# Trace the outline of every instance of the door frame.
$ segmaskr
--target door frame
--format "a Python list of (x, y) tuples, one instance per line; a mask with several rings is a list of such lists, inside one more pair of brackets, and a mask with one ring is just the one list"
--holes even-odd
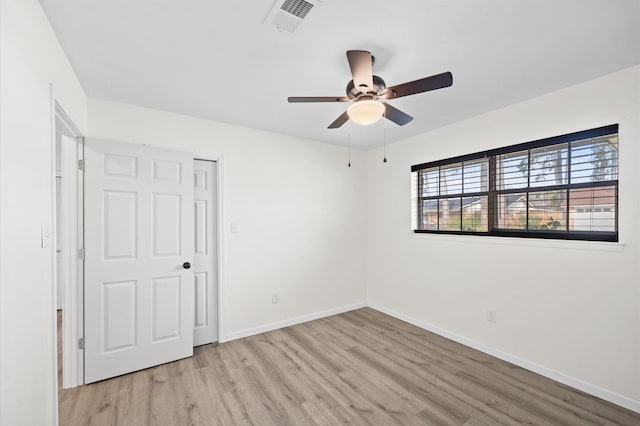
[(200, 152), (193, 152), (193, 160), (211, 161), (216, 162), (217, 180), (217, 240), (217, 288), (218, 296), (217, 300), (218, 334), (218, 343), (226, 342), (227, 338), (224, 325), (224, 308), (226, 304), (224, 285), (224, 231), (223, 200), (223, 191), (224, 187), (223, 182), (224, 156), (219, 154)]
[[(50, 84), (51, 118), (51, 185), (52, 209), (51, 218), (52, 242), (51, 246), (52, 266), (52, 284), (56, 283), (58, 270), (56, 258), (57, 240), (63, 236), (57, 234), (56, 187), (56, 172), (58, 168), (56, 152), (57, 125), (63, 125), (65, 135), (76, 140), (72, 147), (66, 147), (68, 157), (74, 160), (72, 164), (62, 162), (63, 189), (65, 185), (65, 177), (76, 175), (76, 190), (71, 193), (63, 190), (62, 211), (76, 210), (76, 214), (66, 221), (67, 229), (67, 241), (63, 239), (62, 255), (64, 259), (77, 259), (77, 267), (70, 276), (71, 280), (65, 280), (62, 327), (63, 367), (63, 388), (71, 388), (84, 383), (84, 361), (83, 350), (79, 346), (79, 340), (83, 335), (84, 317), (83, 304), (84, 263), (79, 257), (79, 250), (84, 247), (83, 226), (83, 177), (78, 173), (77, 160), (83, 159), (83, 134), (55, 96), (54, 86)], [(54, 411), (56, 420), (58, 413), (58, 367), (57, 356), (58, 352), (57, 337), (57, 285), (52, 285), (52, 314), (54, 382)], [(63, 144), (61, 160), (65, 157), (65, 148)]]
[[(56, 251), (58, 235), (57, 230), (56, 187), (57, 162), (56, 149), (56, 126), (60, 123), (64, 125), (66, 132), (76, 138), (77, 144), (82, 140), (83, 134), (73, 118), (67, 114), (63, 105), (57, 97), (52, 83), (49, 83), (49, 137), (50, 181), (49, 190), (51, 196), (50, 203), (51, 238), (50, 251), (51, 265), (50, 294), (50, 311), (49, 315), (51, 335), (52, 376), (51, 381), (53, 389), (52, 407), (54, 423), (58, 425), (58, 318), (57, 289), (55, 284), (58, 277), (57, 255)], [(63, 337), (62, 341), (63, 346), (78, 348), (78, 327), (84, 325), (82, 305), (77, 303), (73, 304), (69, 303), (65, 300), (66, 305), (62, 307), (69, 312), (73, 311), (74, 315), (63, 315), (63, 323), (66, 316), (68, 322), (67, 327), (64, 323), (62, 329)], [(75, 372), (82, 382), (84, 380), (84, 366), (81, 362), (78, 366), (77, 359), (83, 362), (83, 356), (76, 357), (76, 363), (69, 363), (67, 370)], [(63, 351), (63, 357), (74, 353), (78, 355), (76, 351)], [(74, 336), (65, 336), (65, 330), (74, 332)], [(65, 294), (71, 293), (72, 289), (66, 289)], [(83, 280), (84, 274), (80, 274), (79, 279)], [(82, 187), (80, 186), (79, 191), (82, 195)], [(80, 284), (80, 291), (84, 288)]]
[(84, 306), (83, 302), (84, 284), (84, 261), (79, 252), (84, 249), (84, 227), (83, 212), (84, 208), (83, 197), (84, 185), (82, 171), (78, 167), (78, 161), (83, 161), (83, 138), (75, 135), (74, 142), (62, 146), (63, 167), (62, 172), (62, 206), (63, 218), (62, 253), (64, 269), (63, 312), (62, 316), (63, 368), (63, 389), (75, 387), (84, 383), (84, 351), (79, 344), (79, 340), (84, 337)]

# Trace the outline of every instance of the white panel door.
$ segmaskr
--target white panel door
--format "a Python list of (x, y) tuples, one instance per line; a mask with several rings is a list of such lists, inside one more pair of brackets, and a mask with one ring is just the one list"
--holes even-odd
[(217, 163), (210, 161), (194, 160), (194, 210), (195, 214), (194, 269), (195, 310), (194, 319), (194, 346), (215, 342), (218, 340), (218, 325), (217, 250)]
[(147, 146), (85, 139), (85, 382), (89, 383), (190, 356), (193, 352), (194, 276), (192, 269), (185, 269), (183, 262), (193, 262), (194, 245), (193, 218), (193, 154), (155, 148)]

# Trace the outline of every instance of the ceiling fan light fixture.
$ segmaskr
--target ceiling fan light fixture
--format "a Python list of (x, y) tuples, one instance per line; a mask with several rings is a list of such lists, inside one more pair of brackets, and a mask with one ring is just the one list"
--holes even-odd
[(355, 123), (361, 125), (368, 125), (377, 122), (383, 115), (385, 108), (382, 103), (374, 100), (361, 100), (356, 102), (355, 102), (347, 108), (347, 113), (350, 119)]
[(411, 116), (385, 102), (376, 102), (380, 99), (389, 100), (431, 91), (451, 86), (453, 82), (453, 77), (450, 71), (393, 86), (387, 87), (383, 79), (373, 74), (373, 57), (370, 52), (362, 50), (350, 50), (346, 52), (351, 72), (352, 80), (348, 82), (346, 89), (346, 96), (302, 97), (289, 97), (287, 102), (294, 103), (319, 102), (353, 102), (353, 104), (328, 126), (328, 129), (337, 129), (349, 120), (360, 125), (369, 125), (376, 122), (383, 117), (400, 126), (404, 126), (413, 120)]

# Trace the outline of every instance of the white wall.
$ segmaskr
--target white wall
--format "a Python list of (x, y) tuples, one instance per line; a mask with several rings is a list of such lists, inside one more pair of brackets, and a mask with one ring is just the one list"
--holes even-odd
[[(381, 164), (381, 151), (353, 152), (351, 169), (345, 167), (346, 153), (344, 148), (100, 100), (89, 100), (90, 136), (224, 155), (224, 261), (226, 296), (226, 333), (233, 338), (266, 325), (363, 303), (367, 290), (369, 303), (580, 380), (631, 403), (640, 401), (640, 337), (639, 222), (635, 213), (640, 209), (640, 170), (634, 162), (640, 155), (640, 67), (636, 67), (419, 136), (388, 147), (390, 162)], [(0, 425), (50, 425), (54, 419), (53, 248), (40, 248), (40, 224), (52, 227), (52, 117), (49, 86), (52, 82), (57, 100), (86, 135), (88, 102), (37, 0), (0, 0)], [(409, 165), (588, 128), (620, 122), (620, 215), (621, 245), (560, 242), (511, 241), (438, 236), (409, 237)], [(499, 312), (496, 325), (485, 322), (486, 308)], [(490, 262), (499, 262), (490, 278), (482, 274)], [(231, 220), (239, 224), (239, 234), (228, 233)], [(271, 305), (271, 293), (280, 292), (280, 304)]]
[(52, 115), (49, 84), (52, 83), (58, 101), (81, 129), (86, 127), (86, 97), (53, 32), (37, 0), (2, 0), (0, 7), (0, 258), (0, 425), (51, 425), (55, 416), (54, 385), (54, 298), (52, 278), (53, 262), (53, 248), (41, 248), (41, 223), (52, 229), (52, 158), (53, 154)]
[[(501, 352), (585, 383), (583, 387), (640, 411), (640, 261), (640, 168), (637, 163), (640, 156), (640, 66), (629, 69), (483, 115), (396, 143), (387, 148), (389, 163), (382, 165), (380, 150), (369, 151), (369, 198), (368, 302), (375, 306), (485, 348)], [(410, 236), (410, 169), (411, 165), (606, 125), (620, 122), (620, 244), (577, 242), (550, 242), (517, 239), (432, 235)], [(497, 324), (487, 323), (487, 309), (497, 310)]]
[[(366, 238), (366, 152), (352, 151), (352, 167), (348, 169), (346, 148), (123, 104), (89, 98), (89, 135), (96, 138), (153, 145), (191, 152), (223, 156), (223, 183), (224, 293), (223, 340), (256, 332), (268, 325), (365, 302)], [(280, 293), (280, 303), (272, 304), (271, 293)], [(238, 223), (238, 233), (230, 233), (231, 221)]]

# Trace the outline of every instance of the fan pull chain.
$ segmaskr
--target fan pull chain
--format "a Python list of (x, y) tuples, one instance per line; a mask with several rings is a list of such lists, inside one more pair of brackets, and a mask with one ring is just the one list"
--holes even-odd
[(348, 137), (348, 167), (351, 167), (350, 156), (351, 158), (351, 123), (349, 124)]
[(383, 114), (383, 152), (384, 156), (383, 159), (383, 163), (385, 163), (387, 162), (386, 151), (386, 133), (387, 129), (386, 124), (386, 108), (385, 111)]

